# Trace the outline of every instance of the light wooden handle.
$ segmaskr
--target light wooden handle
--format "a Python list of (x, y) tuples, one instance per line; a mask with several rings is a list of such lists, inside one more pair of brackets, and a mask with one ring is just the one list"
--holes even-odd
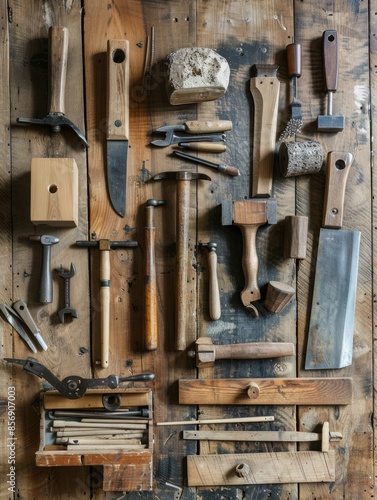
[(129, 139), (129, 42), (126, 40), (108, 40), (107, 51), (108, 75), (107, 98), (107, 140), (125, 140)]
[(254, 102), (254, 140), (253, 155), (252, 178), (252, 196), (271, 196), (276, 138), (278, 103), (280, 84), (276, 76), (277, 66), (271, 65), (256, 65), (257, 76), (250, 79), (250, 89)]
[(179, 147), (180, 146), (184, 149), (190, 149), (198, 151), (202, 151), (216, 153), (221, 153), (226, 151), (226, 146), (222, 144), (209, 142), (182, 142), (184, 143), (179, 143)]
[(246, 343), (223, 345), (214, 345), (215, 355), (215, 359), (260, 359), (273, 358), (283, 356), (291, 356), (295, 354), (295, 348), (293, 343), (277, 342), (263, 342), (257, 343)]
[(241, 292), (241, 300), (244, 306), (248, 307), (251, 303), (260, 299), (261, 295), (257, 282), (258, 270), (258, 258), (256, 246), (256, 235), (259, 225), (240, 225), (243, 241), (242, 267), (245, 281), (244, 288)]
[(157, 295), (155, 253), (155, 229), (153, 221), (153, 215), (154, 207), (149, 206), (146, 207), (147, 217), (147, 224), (145, 228), (145, 277), (144, 281), (145, 287), (145, 300), (144, 323), (144, 341), (145, 349), (150, 351), (157, 349), (158, 335), (157, 310)]
[(187, 132), (192, 133), (198, 134), (199, 133), (203, 133), (220, 132), (232, 129), (232, 122), (228, 120), (213, 120), (209, 121), (186, 121), (185, 124)]
[(218, 320), (221, 316), (220, 296), (219, 291), (218, 279), (217, 274), (217, 255), (215, 251), (209, 251), (208, 256), (209, 278), (209, 314), (212, 320)]
[(351, 153), (343, 152), (330, 152), (327, 157), (326, 180), (324, 200), (324, 209), (322, 225), (326, 228), (334, 228), (338, 229), (342, 227), (343, 220), (344, 202), (346, 186), (347, 181), (351, 166), (353, 162), (353, 156)]
[(101, 366), (106, 369), (109, 365), (109, 348), (110, 326), (110, 250), (102, 250), (100, 253), (100, 294), (101, 316)]
[(51, 113), (65, 115), (65, 91), (68, 51), (68, 32), (67, 28), (60, 26), (51, 26), (49, 29), (49, 95), (48, 112)]

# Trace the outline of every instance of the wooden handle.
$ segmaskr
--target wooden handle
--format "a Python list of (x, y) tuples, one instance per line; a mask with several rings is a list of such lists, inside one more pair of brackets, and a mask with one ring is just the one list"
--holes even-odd
[(301, 77), (301, 45), (297, 43), (293, 43), (288, 45), (287, 45), (286, 49), (288, 74), (290, 78), (295, 77)]
[(276, 314), (281, 312), (293, 298), (295, 294), (295, 289), (291, 286), (281, 282), (275, 281), (270, 281), (267, 288), (266, 297), (264, 304), (264, 307), (269, 311)]
[(322, 225), (326, 228), (336, 228), (338, 229), (342, 227), (343, 220), (344, 202), (346, 186), (347, 181), (351, 166), (353, 162), (353, 156), (351, 153), (341, 152), (329, 152), (327, 159), (326, 182), (324, 200), (324, 209)]
[(49, 95), (48, 112), (63, 115), (65, 114), (65, 91), (68, 51), (68, 32), (67, 28), (60, 26), (51, 26), (49, 29)]
[(228, 120), (209, 120), (205, 121), (186, 121), (185, 124), (186, 128), (186, 132), (198, 134), (199, 133), (206, 133), (227, 131), (232, 129), (232, 122)]
[(179, 143), (179, 146), (183, 148), (184, 149), (190, 149), (198, 151), (202, 151), (216, 153), (221, 153), (226, 151), (226, 146), (222, 144), (207, 142), (191, 142), (187, 143)]
[(284, 258), (305, 259), (307, 250), (308, 224), (308, 216), (286, 216), (284, 226)]
[(212, 320), (218, 320), (221, 316), (221, 311), (219, 289), (217, 273), (217, 255), (215, 251), (209, 251), (208, 256), (209, 278), (209, 314)]
[(338, 38), (336, 30), (328, 30), (323, 32), (323, 62), (325, 85), (327, 90), (333, 92), (337, 90), (338, 82)]
[(190, 181), (184, 180), (177, 180), (177, 195), (176, 199), (177, 207), (176, 232), (176, 323), (176, 351), (183, 351), (186, 347), (186, 310), (188, 297), (187, 296), (188, 249), (189, 219), (190, 195)]
[(240, 225), (243, 241), (242, 265), (245, 282), (243, 290), (241, 292), (241, 300), (244, 306), (248, 307), (251, 303), (260, 299), (261, 295), (257, 282), (258, 270), (258, 258), (256, 246), (256, 235), (259, 225)]
[(156, 267), (155, 260), (155, 230), (153, 218), (154, 207), (150, 206), (146, 206), (147, 220), (147, 224), (145, 228), (145, 277), (144, 281), (145, 287), (145, 300), (144, 323), (144, 342), (146, 350), (156, 350), (158, 341), (157, 302)]
[(215, 359), (260, 359), (273, 358), (283, 356), (291, 356), (295, 354), (295, 348), (292, 343), (278, 342), (263, 342), (257, 343), (246, 343), (223, 345), (214, 345), (215, 355)]
[(275, 150), (278, 106), (280, 83), (276, 76), (277, 66), (269, 65), (256, 65), (257, 76), (250, 79), (250, 89), (254, 102), (254, 140), (253, 155), (252, 178), (252, 196), (271, 196)]
[(109, 348), (110, 326), (110, 250), (100, 250), (100, 294), (101, 316), (101, 366), (106, 369), (109, 365)]
[(126, 40), (108, 40), (107, 51), (108, 76), (107, 97), (107, 140), (129, 140), (129, 42)]

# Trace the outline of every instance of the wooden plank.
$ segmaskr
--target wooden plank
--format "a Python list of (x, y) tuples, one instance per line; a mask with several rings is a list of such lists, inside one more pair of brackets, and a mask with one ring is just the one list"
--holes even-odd
[[(187, 456), (188, 476), (188, 486), (205, 486), (259, 484), (305, 483), (330, 482), (335, 479), (335, 453), (331, 451), (327, 453), (314, 452), (251, 453), (197, 456)], [(237, 476), (236, 467), (242, 468), (242, 477)]]
[[(283, 431), (232, 431), (228, 430), (222, 431), (210, 431), (202, 430), (200, 431), (183, 431), (183, 439), (200, 440), (231, 441), (245, 441), (286, 442), (303, 442), (322, 441), (322, 434), (313, 432)], [(332, 433), (333, 435), (327, 436), (331, 439), (341, 439), (341, 433)]]
[(333, 378), (273, 379), (231, 379), (179, 380), (179, 404), (193, 404), (254, 405), (347, 405), (352, 402), (352, 378), (347, 378), (331, 377)]

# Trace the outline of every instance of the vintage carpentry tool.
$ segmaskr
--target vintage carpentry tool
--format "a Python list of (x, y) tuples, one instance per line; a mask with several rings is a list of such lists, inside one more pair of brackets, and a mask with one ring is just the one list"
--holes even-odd
[(221, 153), (226, 152), (227, 148), (225, 144), (216, 143), (212, 142), (180, 142), (179, 141), (178, 146), (183, 149), (188, 149), (192, 150), (209, 152), (214, 153)]
[(60, 241), (58, 237), (51, 235), (30, 235), (29, 238), (30, 241), (39, 241), (43, 247), (42, 266), (39, 289), (39, 301), (42, 303), (51, 303), (53, 300), (53, 287), (51, 265), (51, 247), (56, 244)]
[(69, 399), (77, 399), (83, 396), (89, 388), (101, 388), (108, 387), (113, 389), (118, 387), (122, 382), (147, 381), (155, 379), (155, 373), (148, 373), (124, 377), (119, 377), (115, 375), (110, 375), (106, 378), (92, 379), (88, 379), (74, 375), (65, 377), (62, 381), (55, 376), (50, 370), (33, 358), (29, 357), (25, 360), (12, 358), (4, 358), (4, 361), (21, 365), (27, 371), (39, 377), (44, 379), (52, 385), (63, 396)]
[(353, 160), (353, 156), (349, 153), (341, 152), (330, 152), (328, 156), (323, 218), (320, 232), (313, 294), (306, 356), (305, 369), (332, 369), (345, 367), (352, 363), (354, 316), (356, 297), (359, 251), (361, 233), (357, 231), (349, 231), (340, 229), (343, 223), (343, 213), (346, 184)]
[(337, 132), (343, 130), (345, 121), (343, 116), (334, 116), (332, 113), (333, 95), (336, 91), (338, 86), (338, 36), (336, 30), (328, 30), (323, 32), (323, 66), (325, 85), (327, 92), (327, 114), (318, 116), (317, 121), (317, 130), (320, 132)]
[(194, 180), (211, 180), (209, 176), (201, 173), (186, 171), (161, 172), (150, 179), (154, 181), (168, 179), (176, 181), (176, 313), (176, 351), (183, 351), (186, 347), (186, 313), (187, 297), (186, 293), (187, 285), (188, 256), (189, 238), (189, 218), (190, 196), (190, 182)]
[[(181, 142), (190, 142), (205, 141), (214, 142), (225, 141), (227, 135), (214, 132), (221, 132), (232, 129), (232, 122), (227, 120), (216, 120), (214, 121), (188, 121), (181, 125), (169, 125), (163, 126), (153, 131), (153, 133), (165, 134), (165, 138), (151, 141), (151, 144), (160, 147), (164, 147)], [(181, 135), (177, 135), (176, 132), (181, 132)]]
[(68, 52), (68, 32), (67, 28), (60, 26), (50, 26), (49, 31), (49, 96), (48, 113), (46, 117), (41, 119), (33, 118), (17, 118), (17, 123), (24, 124), (30, 124), (45, 125), (49, 126), (54, 133), (60, 132), (62, 127), (66, 126), (72, 129), (84, 144), (88, 147), (88, 143), (84, 135), (76, 125), (65, 116), (65, 90)]
[(23, 300), (19, 300), (11, 307), (5, 303), (0, 304), (0, 310), (3, 314), (6, 320), (17, 332), (27, 345), (32, 352), (37, 353), (37, 349), (31, 340), (26, 330), (28, 329), (33, 335), (35, 339), (42, 348), (43, 350), (47, 350), (47, 346), (42, 337), (40, 330), (35, 323), (27, 307), (27, 305)]
[(137, 241), (111, 241), (107, 239), (101, 239), (97, 241), (76, 241), (76, 245), (80, 247), (98, 247), (100, 252), (100, 268), (99, 272), (100, 276), (100, 293), (101, 315), (101, 359), (100, 363), (103, 368), (108, 367), (109, 361), (109, 347), (110, 325), (110, 250), (120, 248), (134, 248), (138, 246)]
[(290, 105), (291, 111), (291, 116), (284, 130), (280, 136), (278, 141), (284, 140), (295, 135), (297, 133), (301, 131), (303, 122), (301, 112), (301, 104), (298, 100), (298, 79), (301, 75), (301, 45), (295, 42), (286, 46), (287, 64), (288, 75), (292, 80), (292, 101)]
[(208, 256), (207, 256), (209, 272), (209, 315), (212, 320), (218, 320), (221, 316), (221, 312), (220, 297), (218, 281), (217, 272), (217, 243), (213, 242), (206, 243), (199, 243), (199, 246), (208, 248)]
[(157, 349), (158, 343), (158, 328), (157, 305), (157, 286), (156, 271), (155, 242), (156, 234), (154, 222), (154, 208), (160, 206), (167, 204), (165, 200), (148, 199), (146, 203), (146, 224), (144, 229), (145, 245), (145, 250), (144, 254), (145, 258), (144, 273), (145, 310), (144, 311), (144, 345), (146, 350), (153, 350)]
[(77, 310), (71, 307), (70, 302), (70, 281), (72, 277), (76, 274), (76, 270), (74, 265), (72, 262), (69, 271), (65, 270), (61, 267), (58, 272), (58, 275), (64, 279), (64, 307), (58, 313), (59, 318), (61, 323), (65, 323), (65, 316), (68, 315), (73, 318), (77, 318), (78, 314)]
[(121, 217), (125, 217), (126, 207), (127, 173), (127, 164), (129, 141), (129, 42), (126, 40), (108, 40), (107, 49), (107, 70), (108, 74), (107, 99), (107, 128), (106, 133), (107, 155), (107, 176), (108, 190), (111, 203), (114, 209)]
[[(196, 366), (199, 367), (213, 365), (215, 360), (224, 359), (258, 359), (273, 358), (283, 356), (293, 356), (295, 353), (295, 348), (292, 343), (278, 342), (259, 342), (249, 343), (231, 344), (215, 345), (210, 337), (201, 337), (195, 342), (196, 352)], [(195, 352), (190, 350), (187, 354), (191, 357), (195, 357)]]
[(176, 156), (195, 163), (204, 165), (217, 170), (221, 172), (225, 173), (230, 176), (239, 176), (240, 174), (239, 170), (236, 168), (225, 164), (221, 164), (209, 161), (205, 159), (197, 157), (184, 153), (180, 151), (174, 150), (173, 153)]

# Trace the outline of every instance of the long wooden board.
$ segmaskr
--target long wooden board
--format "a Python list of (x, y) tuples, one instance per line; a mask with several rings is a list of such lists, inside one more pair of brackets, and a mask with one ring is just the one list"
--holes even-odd
[[(272, 379), (223, 379), (179, 380), (179, 404), (187, 404), (260, 405), (347, 405), (352, 402), (352, 378), (338, 378), (334, 378)], [(254, 389), (253, 393), (260, 392), (255, 398), (247, 395), (250, 386)]]
[[(188, 481), (188, 486), (205, 486), (288, 483), (323, 482), (332, 482), (335, 477), (335, 454), (333, 450), (329, 452), (296, 452), (235, 454), (190, 456), (187, 457)], [(236, 473), (236, 467), (242, 465), (244, 477), (238, 477)]]

